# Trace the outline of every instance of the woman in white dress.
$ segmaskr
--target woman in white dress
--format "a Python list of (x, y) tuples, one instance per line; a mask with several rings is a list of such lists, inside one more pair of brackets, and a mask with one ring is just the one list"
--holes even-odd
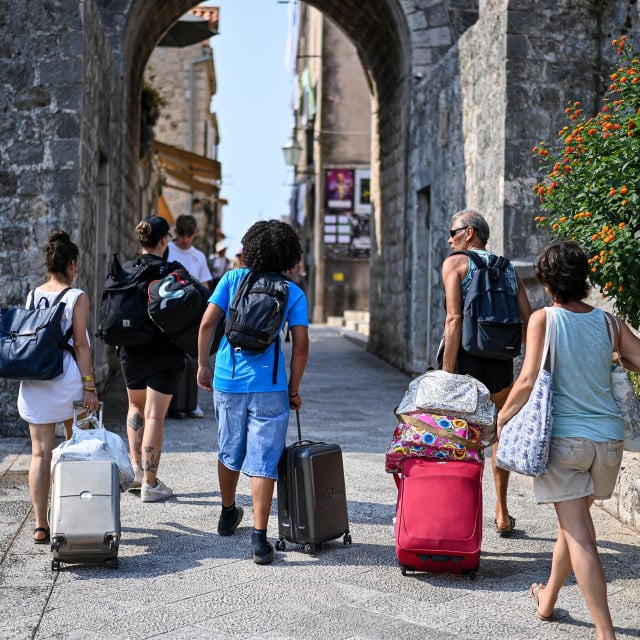
[(82, 402), (85, 408), (97, 410), (99, 406), (96, 387), (92, 369), (92, 358), (87, 323), (89, 308), (89, 297), (83, 290), (71, 287), (77, 272), (78, 247), (73, 243), (66, 232), (57, 230), (52, 233), (44, 250), (47, 281), (28, 294), (26, 306), (30, 305), (32, 298), (36, 307), (50, 307), (61, 292), (65, 291), (61, 301), (66, 304), (61, 322), (63, 333), (73, 326), (73, 333), (69, 343), (74, 353), (65, 350), (63, 364), (63, 373), (51, 380), (25, 380), (21, 382), (18, 399), (18, 410), (21, 417), (29, 423), (32, 448), (32, 456), (29, 471), (29, 486), (35, 518), (34, 543), (39, 544), (49, 543), (49, 529), (47, 519), (47, 510), (50, 485), (50, 468), (52, 453), (55, 443), (55, 423), (64, 422), (68, 438), (71, 432), (74, 400)]

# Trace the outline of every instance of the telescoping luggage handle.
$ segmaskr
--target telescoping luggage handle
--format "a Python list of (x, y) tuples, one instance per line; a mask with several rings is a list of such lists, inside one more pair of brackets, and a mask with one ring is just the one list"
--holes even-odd
[(322, 444), (321, 442), (308, 440), (304, 440), (302, 439), (300, 419), (299, 411), (300, 410), (296, 409), (296, 414), (297, 430), (298, 440), (291, 446), (298, 446), (308, 444)]

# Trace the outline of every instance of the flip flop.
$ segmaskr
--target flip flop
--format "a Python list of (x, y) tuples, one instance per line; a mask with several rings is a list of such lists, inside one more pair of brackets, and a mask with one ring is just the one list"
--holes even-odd
[[(541, 583), (533, 583), (529, 589), (529, 594), (531, 598), (536, 604), (537, 607), (539, 608), (539, 591), (547, 586)], [(536, 612), (537, 615), (540, 620), (546, 622), (553, 620), (553, 613), (548, 616), (544, 616), (540, 614), (538, 609)]]
[[(50, 539), (50, 529), (43, 527), (38, 527), (34, 529), (34, 544), (45, 544), (49, 543)], [(40, 539), (35, 539), (35, 534), (40, 532), (45, 533), (45, 537)]]
[(513, 532), (515, 527), (516, 521), (513, 516), (509, 515), (509, 525), (503, 527), (499, 527), (496, 520), (494, 520), (496, 527), (496, 532), (500, 534), (502, 537), (506, 537), (510, 536)]

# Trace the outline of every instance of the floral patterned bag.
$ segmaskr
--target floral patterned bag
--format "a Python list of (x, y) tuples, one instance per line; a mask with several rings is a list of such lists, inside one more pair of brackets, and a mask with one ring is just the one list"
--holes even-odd
[(478, 448), (471, 448), (480, 444), (480, 432), (478, 428), (462, 419), (446, 416), (440, 416), (426, 413), (414, 412), (403, 416), (402, 420), (410, 420), (410, 422), (401, 422), (395, 429), (392, 441), (387, 449), (385, 459), (385, 470), (390, 473), (401, 473), (404, 460), (414, 457), (475, 461), (482, 464), (484, 458), (483, 447)]
[(548, 468), (548, 459), (552, 425), (552, 374), (554, 358), (556, 326), (553, 308), (547, 307), (546, 312), (546, 329), (543, 353), (539, 372), (528, 400), (516, 414), (504, 424), (499, 440), (496, 453), (496, 463), (500, 468), (525, 475), (536, 477), (545, 474)]

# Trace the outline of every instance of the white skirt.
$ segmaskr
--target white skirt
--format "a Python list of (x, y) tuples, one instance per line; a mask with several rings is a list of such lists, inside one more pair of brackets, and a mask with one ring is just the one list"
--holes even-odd
[(17, 407), (21, 418), (31, 424), (45, 424), (65, 421), (73, 417), (73, 401), (83, 401), (83, 393), (81, 376), (77, 365), (70, 352), (64, 352), (63, 373), (59, 376), (50, 380), (23, 380), (20, 385)]

